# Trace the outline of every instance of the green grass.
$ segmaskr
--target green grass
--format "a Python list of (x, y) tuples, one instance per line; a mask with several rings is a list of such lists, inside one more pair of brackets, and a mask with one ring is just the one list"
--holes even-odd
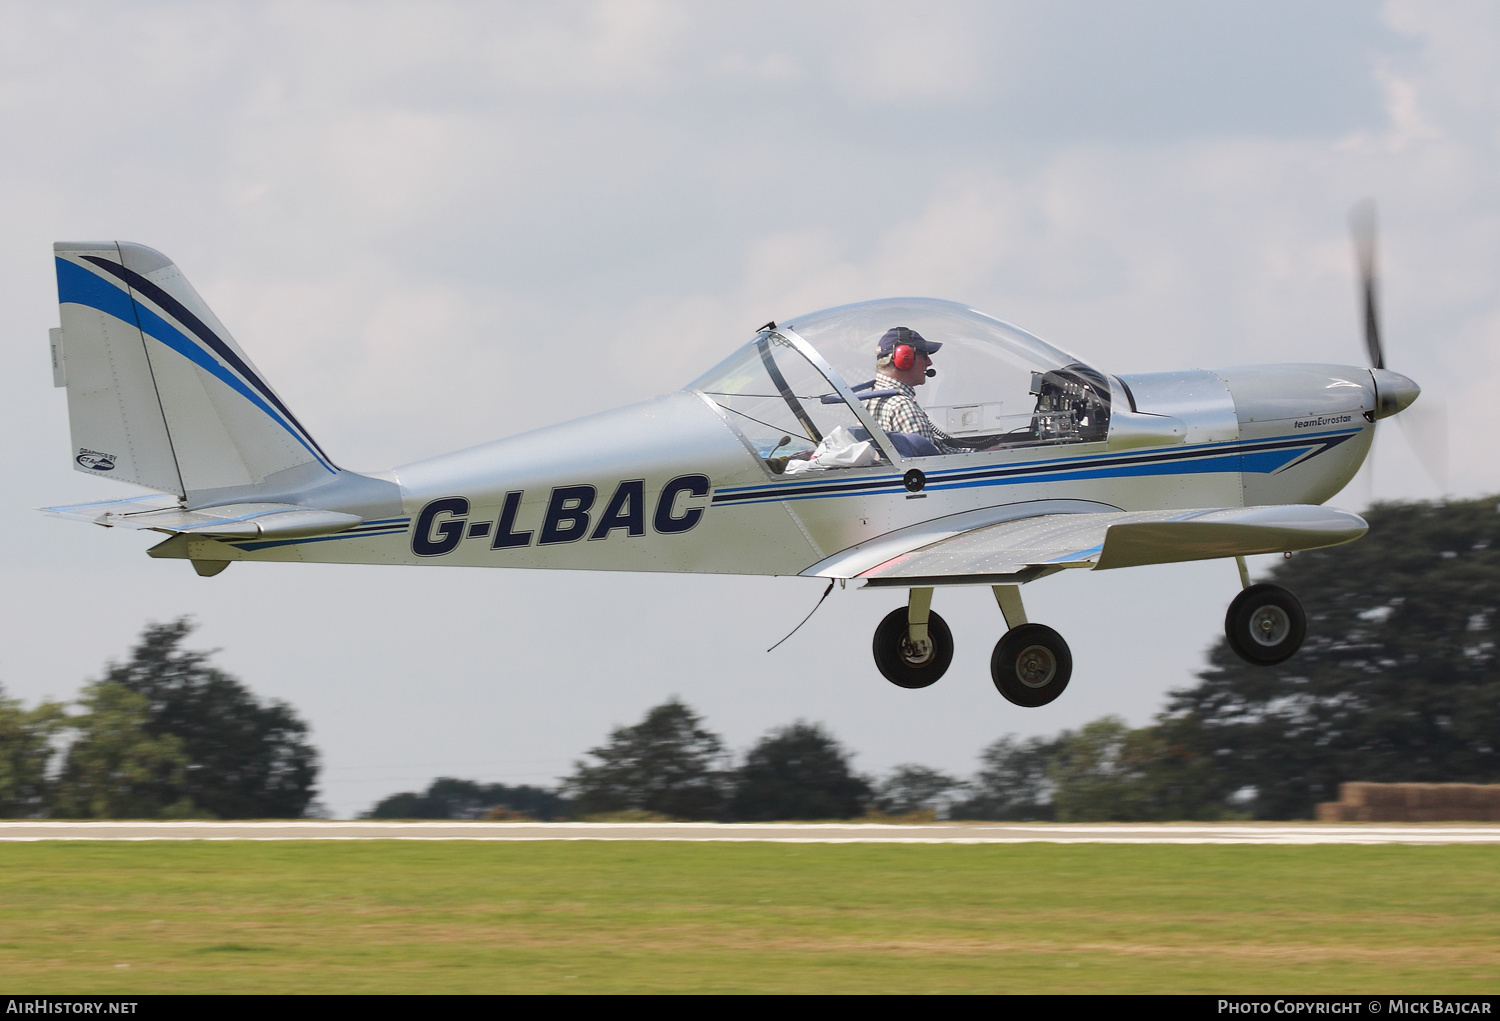
[(155, 992), (932, 991), (1037, 992), (1494, 992), (1500, 988), (1500, 847), (735, 844), (391, 842), (61, 842), (0, 845), (0, 991), (12, 993)]

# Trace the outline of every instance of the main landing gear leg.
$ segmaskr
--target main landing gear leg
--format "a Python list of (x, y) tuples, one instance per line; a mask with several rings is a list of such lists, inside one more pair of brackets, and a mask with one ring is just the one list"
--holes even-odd
[(991, 671), (995, 686), (1008, 701), (1026, 707), (1037, 707), (1048, 704), (1061, 694), (1070, 680), (1072, 667), (1071, 652), (1063, 638), (1048, 626), (1028, 622), (1018, 585), (994, 585), (993, 592), (1009, 629), (996, 645), (991, 660)]
[(1006, 622), (1008, 629), (1013, 629), (1028, 623), (1020, 591), (1020, 585), (994, 585), (992, 588), (998, 605)]
[(908, 607), (895, 609), (883, 619), (874, 635), (873, 652), (877, 667), (886, 678), (900, 687), (912, 689), (926, 687), (936, 682), (947, 670), (953, 655), (952, 634), (943, 618), (930, 610), (933, 591), (931, 587), (910, 589)]
[(1251, 584), (1247, 566), (1243, 557), (1236, 557), (1243, 589), (1230, 604), (1225, 619), (1225, 634), (1230, 648), (1243, 660), (1254, 665), (1275, 665), (1288, 659), (1298, 651), (1306, 635), (1306, 617), (1299, 600), (1287, 589), (1271, 584)]
[(910, 588), (907, 614), (908, 638), (911, 647), (920, 655), (926, 655), (930, 650), (929, 625), (933, 588)]

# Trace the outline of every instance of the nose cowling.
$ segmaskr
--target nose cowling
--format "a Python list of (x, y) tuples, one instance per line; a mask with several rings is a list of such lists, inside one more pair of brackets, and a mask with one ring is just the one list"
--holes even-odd
[(1421, 389), (1414, 381), (1402, 374), (1379, 368), (1369, 369), (1373, 379), (1376, 399), (1375, 418), (1380, 419), (1395, 415), (1412, 404), (1420, 394)]

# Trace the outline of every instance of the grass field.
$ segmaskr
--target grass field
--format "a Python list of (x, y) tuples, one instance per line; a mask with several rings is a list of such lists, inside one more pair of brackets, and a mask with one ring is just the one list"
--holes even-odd
[(0, 992), (545, 992), (594, 991), (1005, 992), (1078, 991), (1492, 993), (1500, 989), (1500, 847), (763, 844), (392, 842), (64, 843), (0, 844)]

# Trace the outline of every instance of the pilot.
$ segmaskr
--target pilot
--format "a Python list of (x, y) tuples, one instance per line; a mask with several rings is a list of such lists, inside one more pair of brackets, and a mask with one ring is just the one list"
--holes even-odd
[(937, 429), (917, 401), (914, 387), (924, 384), (929, 375), (935, 375), (930, 355), (941, 347), (941, 343), (927, 341), (919, 333), (906, 327), (894, 327), (883, 334), (878, 347), (874, 391), (893, 390), (897, 393), (869, 400), (868, 406), (877, 425), (891, 436), (902, 455), (913, 456), (960, 452), (973, 449)]

